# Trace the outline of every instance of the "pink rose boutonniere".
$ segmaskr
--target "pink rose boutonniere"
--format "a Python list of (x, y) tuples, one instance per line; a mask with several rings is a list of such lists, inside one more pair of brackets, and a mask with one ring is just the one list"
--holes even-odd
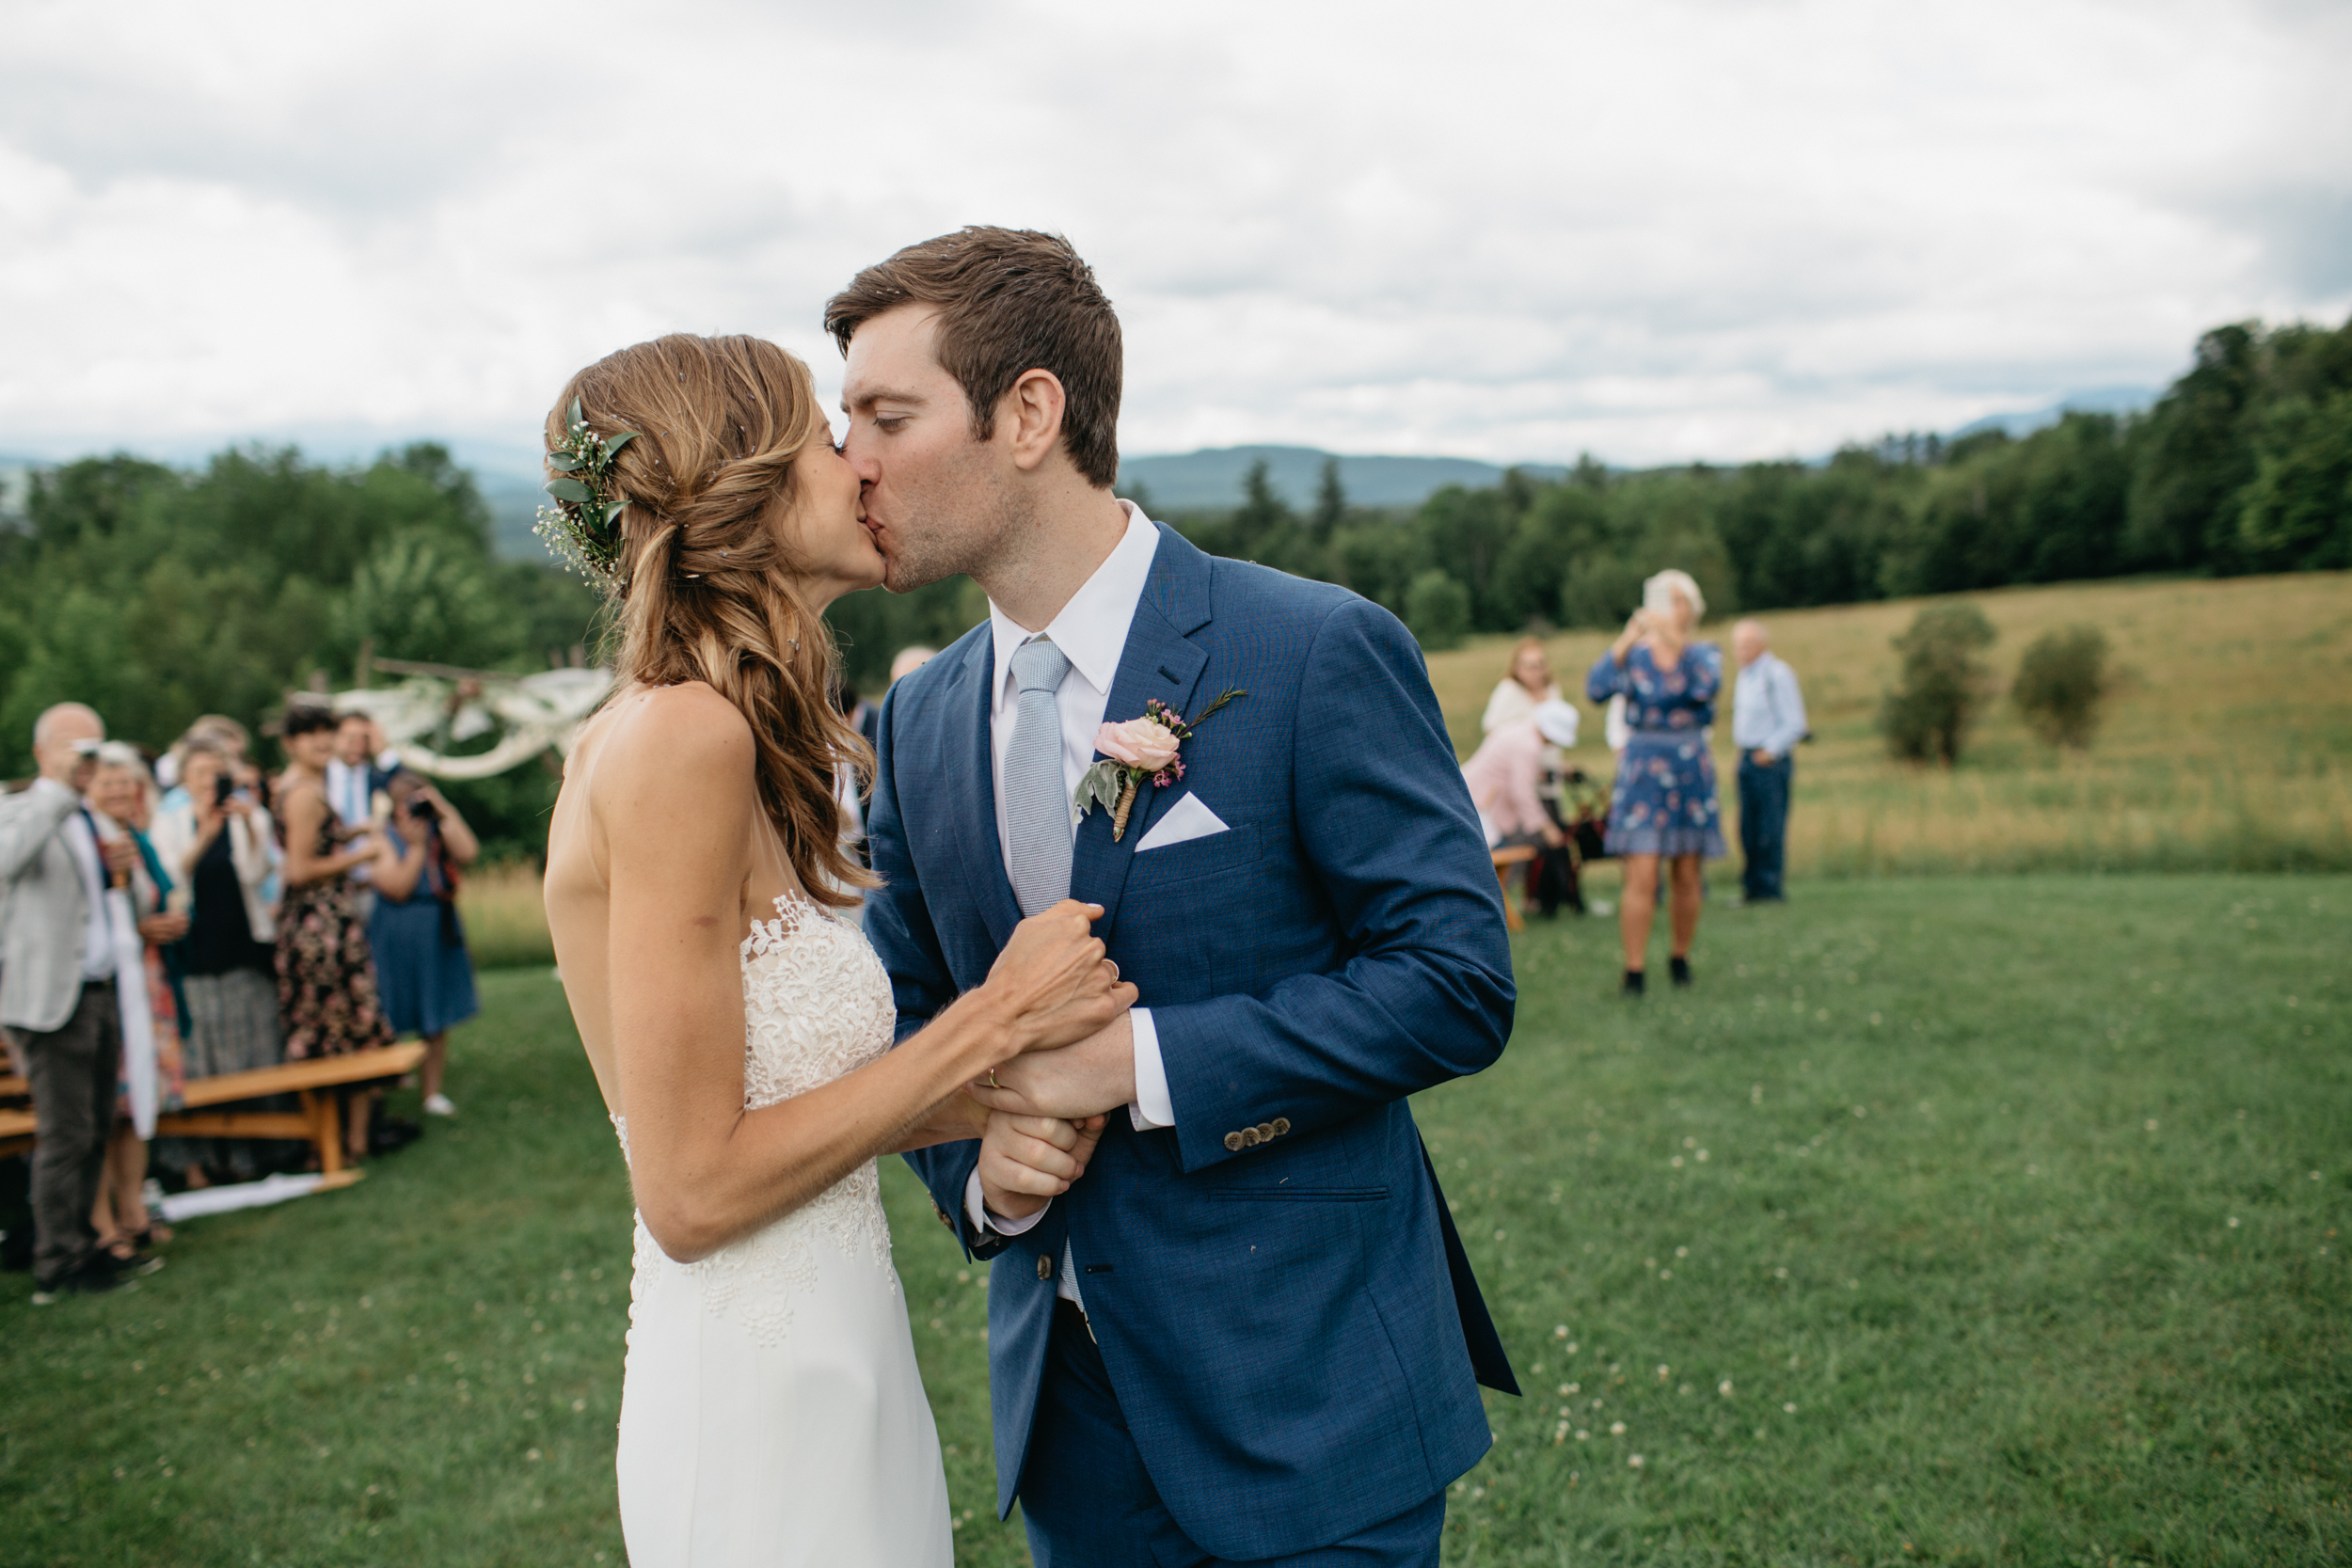
[(1184, 777), (1185, 769), (1180, 749), (1199, 725), (1231, 702), (1248, 695), (1246, 691), (1228, 689), (1190, 722), (1156, 699), (1148, 701), (1144, 716), (1118, 723), (1104, 722), (1098, 731), (1095, 749), (1105, 755), (1083, 774), (1073, 800), (1079, 818), (1099, 804), (1111, 810), (1114, 843), (1121, 840), (1142, 781), (1150, 777), (1155, 787), (1164, 788)]

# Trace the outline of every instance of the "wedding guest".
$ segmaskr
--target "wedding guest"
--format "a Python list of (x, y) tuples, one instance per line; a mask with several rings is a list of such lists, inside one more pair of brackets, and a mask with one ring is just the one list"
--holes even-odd
[(1587, 693), (1597, 703), (1623, 694), (1629, 736), (1614, 784), (1605, 847), (1623, 865), (1620, 920), (1625, 964), (1622, 990), (1630, 996), (1645, 992), (1647, 948), (1657, 904), (1660, 863), (1668, 865), (1672, 890), (1670, 969), (1676, 987), (1692, 983), (1688, 955), (1697, 928), (1701, 899), (1701, 859), (1724, 855), (1714, 768), (1706, 739), (1723, 676), (1720, 649), (1692, 639), (1705, 609), (1697, 583), (1682, 571), (1667, 570), (1645, 581), (1644, 605), (1588, 673)]
[(455, 1115), (456, 1107), (443, 1091), (449, 1029), (479, 1013), (474, 975), (455, 899), (463, 870), (480, 855), (479, 841), (455, 808), (420, 774), (405, 769), (391, 776), (388, 787), (393, 810), (386, 827), (387, 852), (374, 868), (375, 907), (368, 927), (383, 1009), (394, 1033), (420, 1035), (428, 1049), (420, 1072), (423, 1111), (441, 1117)]
[[(129, 871), (127, 892), (142, 945), (146, 1004), (151, 1022), (160, 1110), (179, 1110), (183, 1087), (179, 1001), (164, 950), (187, 933), (188, 918), (167, 906), (175, 885), (146, 833), (155, 790), (144, 761), (135, 749), (117, 741), (100, 745), (84, 800), (103, 843), (128, 838), (140, 857)], [(132, 1117), (127, 1083), (118, 1085), (114, 1121), (91, 1219), (101, 1245), (125, 1263), (171, 1236), (167, 1227), (153, 1224), (142, 1199), (150, 1152)]]
[(64, 1292), (103, 1291), (161, 1262), (151, 1259), (127, 1265), (98, 1245), (90, 1223), (113, 1121), (120, 1038), (114, 946), (103, 894), (111, 870), (128, 871), (138, 857), (127, 839), (103, 847), (80, 794), (105, 730), (96, 712), (70, 702), (47, 708), (36, 721), (32, 739), (40, 777), (24, 791), (0, 799), (0, 1022), (15, 1034), (30, 1085), (37, 1122), (31, 1175), (36, 1305), (46, 1305)]
[[(190, 1020), (183, 1053), (186, 1076), (199, 1078), (277, 1065), (284, 1057), (276, 977), (276, 920), (267, 893), (276, 867), (270, 815), (235, 773), (232, 758), (211, 737), (184, 740), (182, 759), (183, 802), (159, 814), (151, 835), (167, 873), (190, 893), (190, 929), (182, 946), (183, 990)], [(260, 1174), (263, 1149), (257, 1142), (241, 1140), (208, 1140), (205, 1151), (230, 1180), (246, 1180)], [(190, 1186), (209, 1185), (210, 1176), (192, 1160), (184, 1171)]]
[(1740, 669), (1734, 688), (1732, 737), (1740, 752), (1737, 774), (1745, 899), (1749, 904), (1785, 901), (1784, 869), (1787, 822), (1793, 779), (1793, 748), (1809, 731), (1800, 684), (1792, 669), (1770, 651), (1768, 629), (1757, 620), (1744, 619), (1735, 625), (1731, 640)]
[[(366, 712), (355, 710), (342, 713), (334, 730), (332, 754), (325, 768), (326, 799), (345, 826), (356, 827), (377, 820), (377, 804), (397, 764), (397, 756), (385, 752), (379, 728)], [(348, 881), (356, 891), (358, 910), (363, 920), (372, 912), (373, 864), (362, 863), (352, 868)]]
[(206, 714), (194, 721), (159, 762), (155, 770), (156, 781), (166, 791), (156, 809), (159, 815), (178, 809), (189, 800), (183, 773), (185, 753), (191, 745), (204, 742), (242, 763), (250, 752), (250, 734), (241, 722), (223, 715)]
[(1481, 719), (1481, 734), (1491, 734), (1503, 725), (1520, 722), (1532, 718), (1538, 703), (1563, 701), (1562, 690), (1550, 673), (1544, 644), (1538, 638), (1527, 637), (1515, 646), (1508, 672), (1493, 689)]
[[(380, 1006), (375, 970), (350, 871), (378, 859), (386, 847), (380, 829), (342, 822), (326, 798), (326, 770), (334, 752), (338, 723), (335, 714), (320, 705), (291, 705), (281, 731), (290, 764), (283, 777), (284, 897), (278, 922), (276, 956), (279, 1007), (289, 1059), (309, 1059), (389, 1046), (394, 1038)], [(368, 1094), (346, 1095), (346, 1143), (354, 1161), (367, 1152)]]
[(921, 667), (938, 654), (936, 649), (919, 644), (903, 647), (894, 657), (890, 671), (890, 680), (893, 685), (903, 676)]
[(1527, 718), (1504, 724), (1490, 733), (1462, 768), (1490, 848), (1525, 846), (1560, 849), (1565, 843), (1565, 834), (1545, 808), (1538, 793), (1546, 772), (1545, 752), (1549, 747), (1573, 747), (1579, 731), (1579, 714), (1567, 703), (1554, 699), (1536, 705)]

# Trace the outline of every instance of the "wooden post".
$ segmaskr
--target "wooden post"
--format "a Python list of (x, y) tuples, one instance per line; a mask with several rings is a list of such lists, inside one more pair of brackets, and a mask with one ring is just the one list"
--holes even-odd
[(320, 1156), (320, 1167), (323, 1174), (331, 1176), (342, 1170), (343, 1160), (342, 1142), (340, 1131), (336, 1092), (328, 1089), (300, 1091), (305, 1109), (310, 1114), (314, 1130), (313, 1137)]

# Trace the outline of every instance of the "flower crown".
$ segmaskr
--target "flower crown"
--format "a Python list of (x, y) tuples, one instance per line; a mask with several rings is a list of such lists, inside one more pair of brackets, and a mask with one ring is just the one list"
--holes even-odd
[(619, 520), (628, 502), (612, 497), (609, 477), (616, 455), (638, 433), (624, 432), (609, 441), (596, 434), (587, 423), (578, 396), (567, 409), (565, 436), (547, 455), (547, 467), (556, 472), (544, 487), (555, 504), (538, 507), (532, 531), (562, 560), (586, 578), (613, 582), (619, 566), (621, 541)]

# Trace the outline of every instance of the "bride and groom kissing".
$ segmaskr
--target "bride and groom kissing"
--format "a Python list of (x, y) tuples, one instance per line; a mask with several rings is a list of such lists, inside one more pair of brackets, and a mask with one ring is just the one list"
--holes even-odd
[[(1040, 1565), (1436, 1564), (1447, 1488), (1492, 1442), (1477, 1385), (1518, 1391), (1406, 1104), (1408, 1095), (1491, 1064), (1507, 1039), (1516, 994), (1496, 879), (1418, 647), (1392, 615), (1343, 589), (1208, 555), (1112, 494), (1123, 358), (1119, 321), (1085, 262), (1058, 237), (967, 228), (863, 270), (825, 310), (847, 361), (838, 447), (802, 362), (760, 339), (669, 337), (621, 351), (575, 375), (549, 418), (550, 540), (605, 585), (620, 626), (616, 694), (579, 738), (551, 822), (546, 900), (574, 1017), (628, 1155), (639, 1212), (617, 1471), (624, 1532), (634, 1563), (946, 1565), (953, 1558), (946, 1485), (879, 1199), (876, 1157), (903, 1152), (968, 1257), (990, 1260), (987, 1336), (1000, 1516), (1018, 1500)], [(990, 619), (892, 689), (873, 760), (869, 874), (838, 839), (835, 778), (869, 760), (834, 706), (826, 604), (879, 583), (903, 593), (961, 572), (987, 592)]]

